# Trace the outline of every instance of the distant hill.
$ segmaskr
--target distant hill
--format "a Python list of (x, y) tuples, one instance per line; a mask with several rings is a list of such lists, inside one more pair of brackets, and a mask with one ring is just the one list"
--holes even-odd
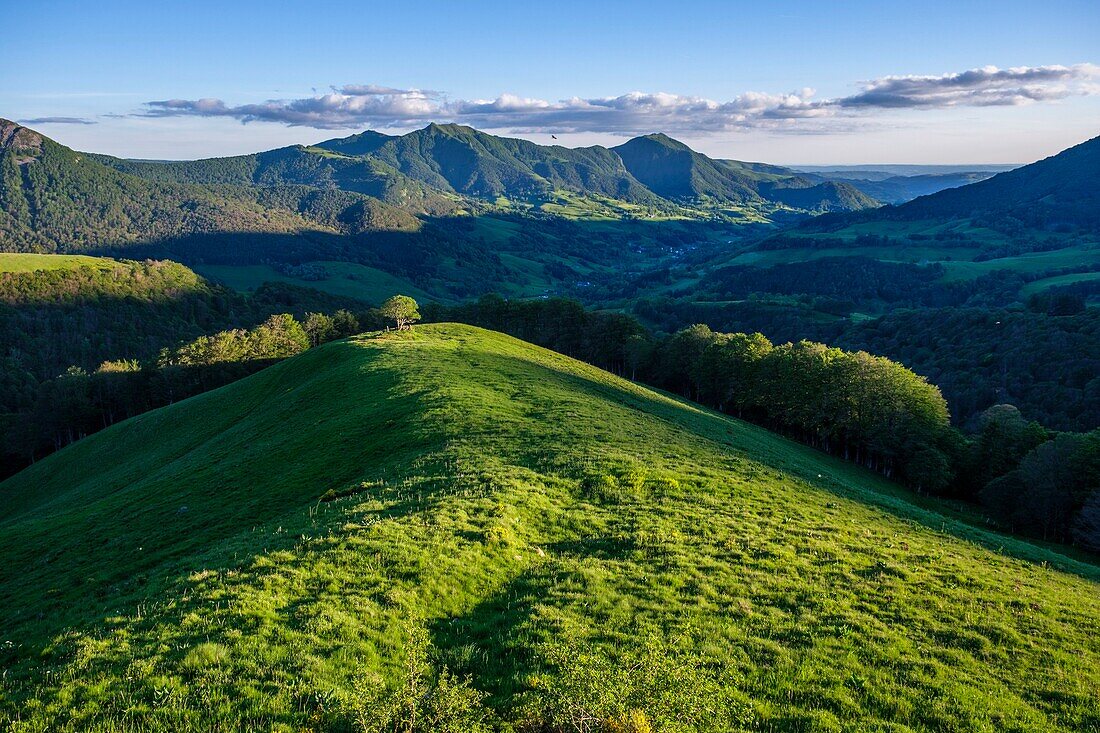
[(0, 119), (0, 251), (69, 252), (152, 242), (216, 232), (295, 233), (304, 230), (343, 233), (377, 229), (414, 230), (420, 225), (413, 216), (376, 198), (351, 192), (319, 190), (311, 186), (277, 185), (261, 190), (249, 185), (195, 185), (198, 184), (245, 184), (252, 156), (197, 163), (207, 174), (164, 175), (166, 164), (118, 162), (116, 166), (106, 165), (102, 157), (78, 153), (18, 124)]
[[(924, 222), (965, 223), (1011, 233), (1023, 228), (1051, 232), (1100, 232), (1100, 136), (1042, 160), (963, 186), (950, 188), (894, 206), (888, 206), (872, 211), (826, 217), (802, 227), (807, 230), (835, 231), (847, 224), (879, 222)], [(894, 233), (902, 231), (895, 226)]]
[(653, 134), (636, 138), (611, 149), (622, 158), (627, 168), (635, 177), (660, 196), (674, 200), (745, 204), (780, 203), (798, 209), (819, 213), (823, 211), (852, 211), (876, 206), (877, 202), (846, 183), (818, 183), (781, 167), (735, 161), (714, 160), (663, 134)]
[(1100, 137), (1096, 137), (1038, 162), (997, 175), (985, 181), (919, 198), (894, 209), (885, 209), (879, 215), (889, 218), (914, 219), (929, 217), (984, 218), (1011, 217), (1029, 226), (1043, 229), (1061, 227), (1100, 231)]
[(0, 485), (0, 626), (4, 631), (0, 723), (60, 731), (110, 730), (359, 730), (391, 708), (450, 721), (442, 730), (564, 730), (572, 715), (607, 722), (607, 730), (810, 730), (1087, 730), (1100, 720), (1100, 602), (1097, 566), (966, 523), (944, 505), (903, 495), (874, 475), (763, 431), (500, 334), (457, 325), (436, 325), (330, 343), (220, 389), (117, 424), (60, 451)]
[(446, 213), (462, 205), (463, 198), (492, 205), (501, 200), (521, 203), (549, 201), (560, 191), (690, 216), (690, 207), (741, 204), (769, 210), (779, 207), (805, 213), (857, 210), (878, 204), (843, 182), (823, 184), (784, 168), (764, 164), (713, 160), (666, 136), (654, 135), (637, 138), (615, 148), (544, 146), (520, 139), (496, 136), (457, 124), (433, 124), (405, 135), (393, 136), (369, 131), (308, 146), (296, 146), (244, 156), (194, 161), (130, 161), (98, 155), (97, 159), (114, 168), (151, 180), (181, 183), (265, 186), (302, 185), (363, 193), (418, 214)]
[(976, 173), (984, 173), (990, 176), (1018, 168), (1023, 164), (876, 164), (854, 165), (798, 165), (790, 166), (791, 170), (832, 178), (856, 179), (876, 181), (894, 177), (913, 177)]
[(873, 171), (865, 173), (856, 171), (851, 173), (837, 173), (805, 174), (812, 180), (837, 181), (847, 183), (876, 200), (889, 204), (901, 204), (918, 197), (931, 194), (949, 188), (955, 188), (984, 180), (994, 176), (995, 172), (966, 172), (911, 175), (876, 175)]

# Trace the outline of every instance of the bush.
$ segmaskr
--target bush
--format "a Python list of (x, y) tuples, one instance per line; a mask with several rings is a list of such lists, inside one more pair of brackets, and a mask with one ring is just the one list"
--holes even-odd
[(483, 703), (486, 694), (471, 687), (468, 680), (459, 680), (444, 667), (438, 669), (431, 663), (429, 634), (422, 628), (410, 626), (407, 630), (407, 644), (405, 662), (400, 679), (394, 685), (388, 685), (380, 678), (373, 676), (361, 678), (356, 685), (356, 692), (351, 704), (350, 716), (356, 728), (363, 733), (488, 733), (490, 713)]

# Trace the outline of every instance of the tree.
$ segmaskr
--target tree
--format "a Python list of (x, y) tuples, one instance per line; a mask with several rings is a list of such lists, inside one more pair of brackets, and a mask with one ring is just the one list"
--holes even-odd
[(404, 330), (410, 327), (412, 323), (421, 320), (417, 302), (411, 297), (403, 295), (395, 295), (383, 303), (380, 310), (383, 316), (388, 319), (394, 321), (398, 330)]
[(1073, 530), (1073, 535), (1076, 542), (1091, 551), (1100, 553), (1100, 489), (1096, 489), (1085, 503), (1078, 515)]
[(359, 319), (356, 315), (345, 309), (340, 309), (333, 314), (331, 320), (335, 338), (344, 338), (352, 336), (360, 332), (360, 324)]
[(316, 346), (332, 340), (336, 338), (336, 331), (333, 317), (326, 314), (318, 313), (308, 313), (303, 326), (309, 338), (311, 346)]

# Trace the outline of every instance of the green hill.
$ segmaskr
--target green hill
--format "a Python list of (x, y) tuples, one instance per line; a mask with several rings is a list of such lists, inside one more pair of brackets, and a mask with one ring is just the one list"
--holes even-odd
[(910, 497), (871, 474), (746, 425), (503, 335), (463, 326), (436, 325), (360, 337), (319, 347), (226, 387), (129, 420), (68, 447), (1, 484), (0, 553), (0, 723), (16, 730), (382, 730), (482, 730), (512, 722), (526, 730), (568, 730), (571, 719), (609, 730), (869, 730), (909, 731), (1086, 730), (1100, 726), (1100, 573), (1096, 566), (970, 525), (951, 510)]
[(817, 213), (828, 211), (854, 211), (877, 206), (877, 202), (850, 185), (842, 182), (817, 182), (784, 168), (764, 164), (712, 159), (663, 134), (652, 134), (633, 139), (611, 149), (621, 157), (630, 172), (658, 195), (675, 200), (743, 204), (779, 203), (795, 209)]
[(634, 176), (659, 195), (673, 199), (692, 199), (709, 198), (715, 200), (744, 203), (762, 201), (753, 184), (751, 175), (722, 164), (694, 151), (686, 145), (663, 134), (652, 134), (633, 139), (613, 149), (622, 159)]
[(771, 207), (778, 205), (805, 212), (846, 211), (876, 206), (876, 202), (846, 183), (816, 181), (784, 168), (764, 164), (713, 160), (662, 134), (636, 138), (616, 148), (545, 146), (520, 139), (496, 136), (457, 124), (434, 124), (397, 137), (369, 131), (308, 146), (296, 146), (243, 156), (192, 161), (134, 161), (95, 155), (96, 160), (114, 168), (152, 181), (211, 185), (224, 184), (267, 187), (300, 185), (357, 192), (418, 213), (448, 213), (464, 203), (475, 208), (504, 199), (511, 202), (552, 201), (561, 190), (581, 195), (594, 204), (608, 199), (619, 205), (694, 217), (694, 212), (681, 206), (744, 205)]
[(933, 215), (941, 217), (987, 217), (1010, 216), (1030, 226), (1041, 228), (1064, 227), (1100, 232), (1100, 137), (1096, 137), (1038, 162), (999, 174), (984, 181), (919, 198), (892, 210), (884, 210), (884, 214), (892, 213), (903, 219), (920, 219)]
[[(425, 128), (380, 142), (370, 155), (404, 175), (438, 189), (491, 199), (502, 196), (521, 198), (547, 194), (556, 188), (566, 188), (637, 203), (657, 203), (657, 198), (630, 175), (619, 158), (602, 146), (572, 149), (559, 146), (541, 146), (525, 140), (493, 136), (466, 126), (432, 124)], [(317, 147), (334, 150), (349, 149), (344, 140), (321, 142)], [(358, 144), (351, 149), (364, 149)]]
[[(168, 164), (129, 162), (76, 152), (18, 124), (0, 119), (0, 252), (76, 252), (210, 235), (214, 233), (281, 235), (312, 231), (327, 234), (353, 234), (375, 230), (414, 231), (420, 222), (406, 211), (355, 191), (328, 191), (309, 185), (274, 185), (261, 188), (245, 185), (251, 156), (194, 163), (203, 173), (169, 175), (162, 170)], [(273, 175), (274, 184), (300, 183)], [(286, 167), (294, 167), (279, 150)]]

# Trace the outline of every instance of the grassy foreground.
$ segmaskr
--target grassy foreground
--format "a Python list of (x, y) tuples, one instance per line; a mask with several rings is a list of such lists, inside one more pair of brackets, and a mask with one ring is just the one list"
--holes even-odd
[(1100, 728), (1100, 572), (1096, 566), (966, 524), (848, 464), (509, 337), (470, 327), (443, 324), (327, 344), (222, 389), (126, 421), (66, 448), (0, 485), (0, 727), (19, 731), (336, 730), (693, 730), (1068, 731)]

